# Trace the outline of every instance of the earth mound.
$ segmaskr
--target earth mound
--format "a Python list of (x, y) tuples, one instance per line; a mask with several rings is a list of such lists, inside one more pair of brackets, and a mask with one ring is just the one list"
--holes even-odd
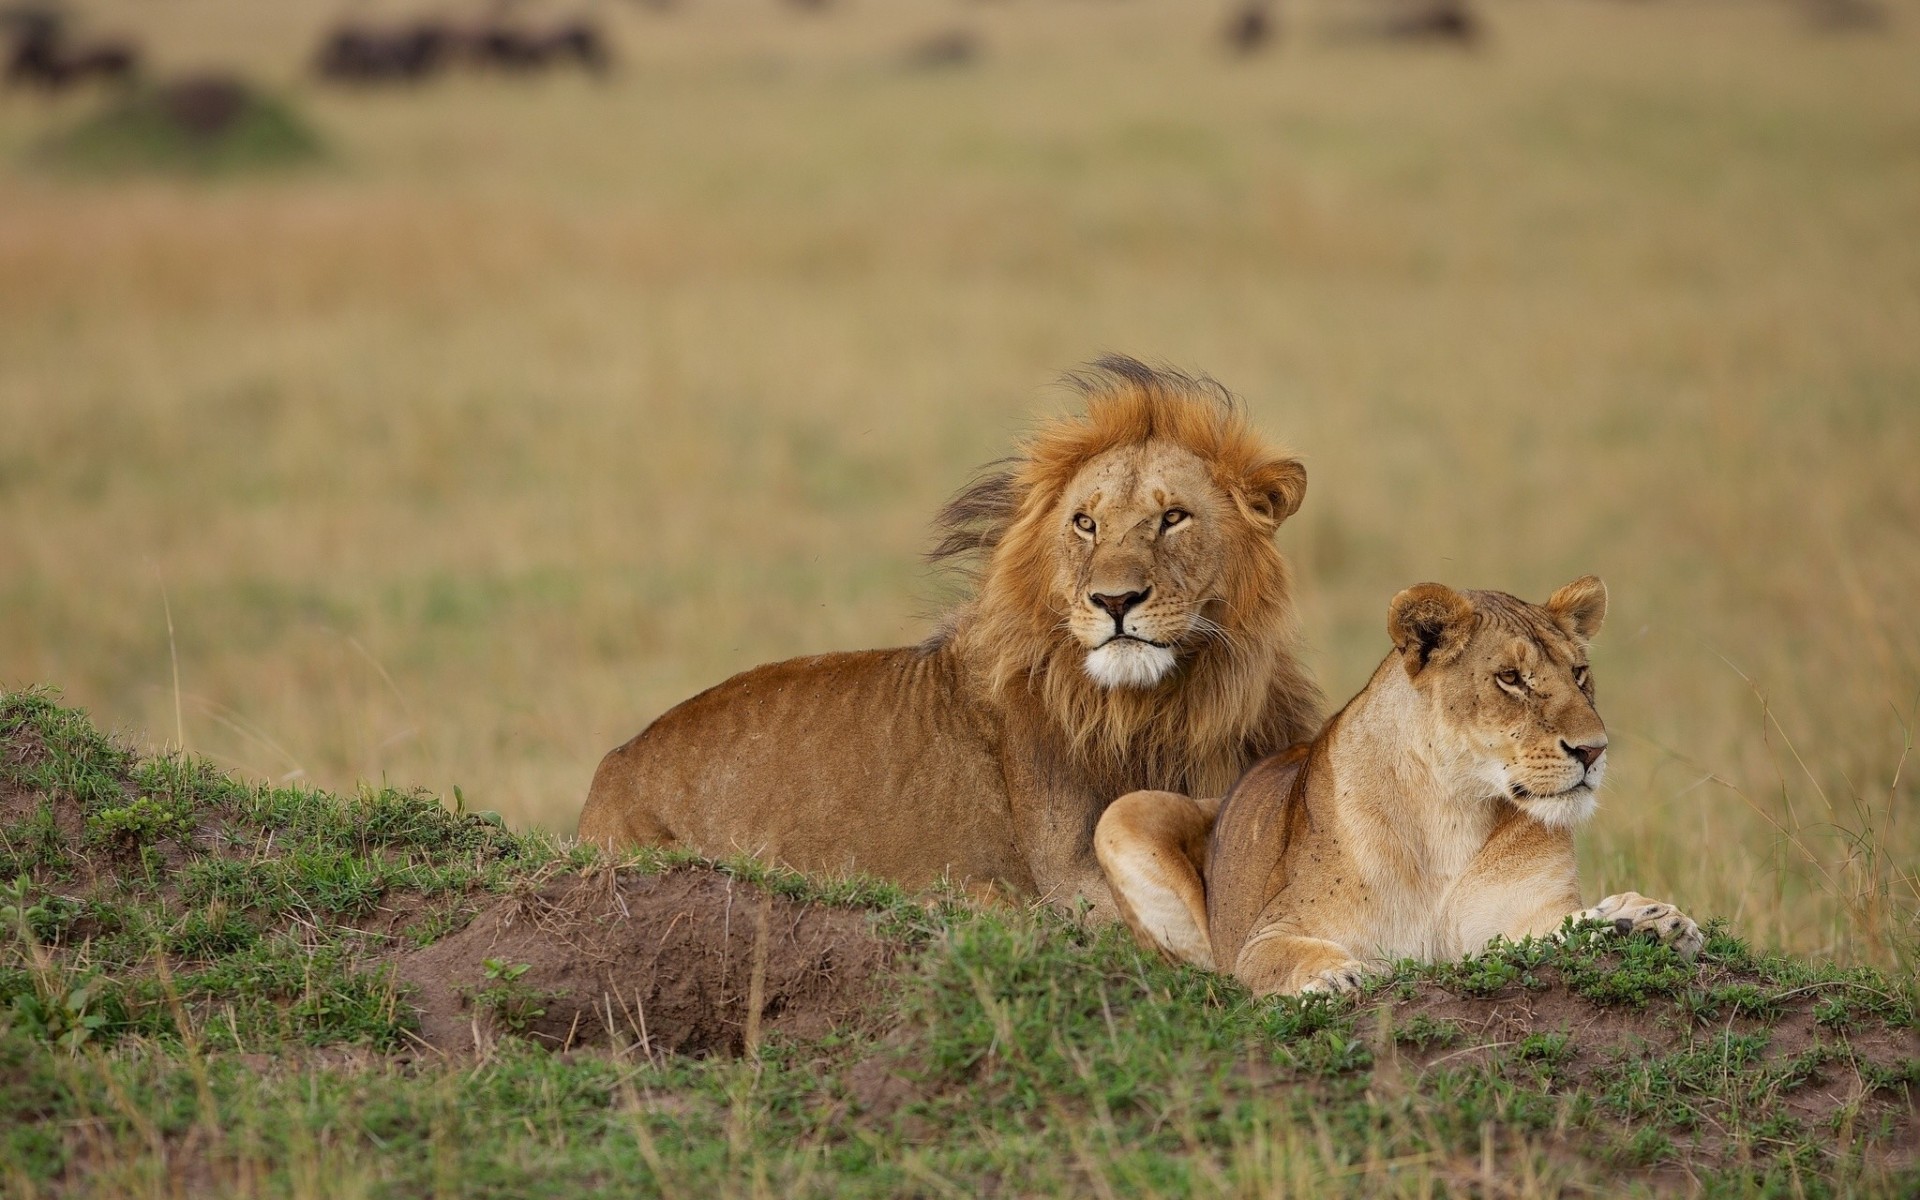
[(57, 167), (87, 172), (157, 171), (208, 174), (299, 165), (322, 157), (321, 139), (288, 103), (235, 76), (205, 73), (134, 88), (110, 100), (105, 107), (41, 147), (43, 160)]
[(453, 1053), (482, 1048), (500, 1034), (514, 1033), (560, 1049), (612, 1040), (639, 1047), (650, 1059), (663, 1051), (701, 1056), (749, 1051), (765, 1031), (813, 1039), (868, 1015), (894, 949), (875, 936), (865, 913), (800, 903), (715, 871), (690, 869), (649, 876), (603, 868), (532, 882), (486, 909), (465, 929), (395, 959), (398, 978), (413, 987), (422, 1042)]

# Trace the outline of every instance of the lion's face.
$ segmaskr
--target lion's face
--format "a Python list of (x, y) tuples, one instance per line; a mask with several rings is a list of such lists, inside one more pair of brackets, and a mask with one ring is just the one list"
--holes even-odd
[(1543, 607), (1496, 592), (1459, 592), (1429, 583), (1402, 592), (1394, 601), (1388, 626), (1417, 690), (1429, 699), (1431, 715), (1461, 768), (1493, 794), (1505, 796), (1524, 811), (1550, 825), (1571, 827), (1591, 815), (1606, 766), (1607, 733), (1595, 705), (1586, 647), (1605, 617), (1606, 591), (1600, 580), (1591, 575), (1557, 590)]
[(976, 479), (942, 510), (935, 561), (984, 556), (973, 598), (928, 645), (953, 647), (990, 702), (1004, 707), (1110, 796), (1145, 785), (1220, 794), (1255, 753), (1300, 739), (1318, 726), (1320, 695), (1297, 660), (1291, 572), (1275, 536), (1304, 500), (1308, 475), (1302, 463), (1259, 437), (1229, 394), (1213, 382), (1110, 357), (1073, 381), (1087, 398), (1085, 414), (1048, 421), (1024, 441), (1017, 455)]
[(1219, 603), (1221, 569), (1248, 526), (1231, 496), (1215, 484), (1204, 462), (1188, 450), (1161, 440), (1111, 450), (1088, 461), (1064, 490), (1053, 513), (1057, 551), (1053, 583), (1054, 608), (1065, 615), (1064, 628), (1086, 650), (1085, 671), (1105, 688), (1151, 688), (1172, 672), (1183, 653), (1220, 628), (1208, 608)]

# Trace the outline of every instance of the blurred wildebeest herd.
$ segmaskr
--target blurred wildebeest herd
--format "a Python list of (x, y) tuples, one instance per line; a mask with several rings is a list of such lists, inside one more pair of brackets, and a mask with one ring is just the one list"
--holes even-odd
[(11, 35), (4, 77), (8, 85), (54, 91), (94, 80), (124, 82), (135, 76), (139, 63), (139, 49), (128, 39), (113, 37), (74, 37), (62, 10), (34, 5), (24, 5), (0, 10), (0, 23)]
[(315, 60), (314, 69), (324, 79), (351, 83), (418, 82), (447, 70), (465, 68), (525, 74), (558, 67), (575, 67), (599, 76), (613, 65), (606, 35), (597, 23), (578, 18), (543, 28), (496, 18), (466, 26), (448, 20), (424, 19), (392, 28), (356, 22), (342, 23), (327, 36)]
[[(503, 6), (468, 21), (436, 16), (386, 23), (344, 18), (323, 35), (311, 58), (311, 70), (322, 81), (352, 85), (417, 83), (454, 71), (524, 76), (552, 70), (575, 70), (598, 78), (613, 70), (617, 58), (605, 24), (581, 15), (537, 24), (514, 16)], [(55, 93), (84, 83), (127, 83), (135, 80), (144, 64), (140, 46), (129, 36), (76, 32), (73, 17), (51, 0), (26, 0), (0, 10), (0, 35), (7, 39), (4, 82), (13, 87)], [(1474, 46), (1486, 36), (1487, 25), (1470, 0), (1351, 0), (1345, 20), (1328, 31), (1338, 38)], [(1267, 51), (1282, 39), (1284, 0), (1231, 0), (1211, 34), (1229, 54), (1245, 57)], [(921, 40), (903, 51), (900, 62), (909, 67), (960, 66), (977, 60), (985, 50), (978, 33), (956, 27)], [(1873, 29), (1886, 23), (1881, 0), (1791, 0), (1814, 28), (1829, 30)], [(836, 7), (834, 0), (768, 0), (793, 9), (821, 15)], [(628, 0), (637, 7), (665, 15), (699, 0)]]

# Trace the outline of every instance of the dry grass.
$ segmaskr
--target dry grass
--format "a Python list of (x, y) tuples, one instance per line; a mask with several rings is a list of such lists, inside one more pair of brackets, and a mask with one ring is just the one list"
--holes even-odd
[[(1609, 800), (1585, 846), (1591, 890), (1631, 884), (1795, 950), (1891, 960), (1914, 942), (1920, 819), (1905, 758), (1920, 704), (1920, 471), (1920, 10), (1899, 7), (1885, 36), (1816, 37), (1785, 7), (1500, 2), (1483, 52), (1409, 51), (1298, 36), (1278, 57), (1231, 63), (1213, 45), (1214, 13), (1176, 2), (852, 5), (815, 19), (747, 0), (692, 0), (669, 18), (611, 9), (631, 68), (614, 83), (458, 81), (412, 93), (338, 94), (297, 81), (326, 6), (117, 0), (93, 21), (148, 32), (164, 66), (235, 60), (288, 87), (334, 145), (334, 166), (298, 177), (201, 185), (53, 180), (20, 165), (26, 148), (85, 104), (0, 97), (0, 680), (56, 683), (106, 722), (169, 739), (178, 718), (190, 746), (262, 776), (415, 781), (530, 825), (569, 828), (598, 755), (673, 702), (737, 669), (778, 656), (915, 639), (942, 595), (916, 563), (934, 506), (1057, 397), (1044, 388), (1058, 370), (1110, 348), (1212, 370), (1309, 461), (1313, 487), (1282, 541), (1302, 566), (1308, 632), (1330, 694), (1350, 693), (1379, 655), (1386, 598), (1423, 577), (1539, 595), (1589, 569), (1614, 590), (1597, 671), (1617, 750)], [(915, 74), (896, 65), (901, 46), (954, 24), (981, 29), (989, 54), (966, 69)]]

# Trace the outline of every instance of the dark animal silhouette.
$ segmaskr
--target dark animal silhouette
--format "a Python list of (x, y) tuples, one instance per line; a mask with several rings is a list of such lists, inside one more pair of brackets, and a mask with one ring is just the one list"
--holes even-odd
[(350, 23), (339, 26), (325, 40), (315, 62), (315, 71), (325, 79), (354, 83), (419, 82), (457, 64), (521, 75), (569, 63), (598, 76), (612, 68), (612, 56), (602, 30), (592, 22), (577, 19), (542, 31), (494, 21), (473, 29), (462, 29), (442, 22), (426, 21), (391, 30)]
[(225, 134), (254, 102), (253, 92), (244, 82), (231, 76), (210, 74), (185, 77), (169, 82), (158, 89), (156, 97), (160, 108), (172, 125), (194, 137), (211, 140)]
[(68, 41), (61, 18), (47, 10), (26, 10), (12, 13), (15, 29), (3, 76), (8, 85), (36, 87), (52, 93), (93, 80), (127, 83), (136, 75), (139, 59), (138, 48), (124, 39), (97, 39), (79, 44)]
[(906, 65), (913, 68), (935, 68), (961, 66), (979, 57), (982, 51), (981, 42), (972, 34), (961, 29), (932, 36), (910, 49), (905, 57)]
[(1391, 19), (1381, 29), (1382, 36), (1391, 40), (1412, 41), (1454, 42), (1463, 45), (1476, 44), (1484, 33), (1482, 23), (1464, 0), (1434, 0), (1429, 3)]
[(596, 25), (585, 21), (574, 21), (560, 26), (547, 35), (547, 47), (552, 61), (563, 62), (570, 59), (578, 66), (594, 74), (603, 74), (610, 69), (612, 62), (606, 40)]
[(438, 72), (460, 47), (460, 32), (443, 23), (426, 21), (396, 29), (382, 29), (351, 23), (340, 25), (325, 39), (315, 64), (316, 72), (324, 78), (347, 82), (419, 82)]
[(545, 31), (533, 30), (500, 24), (485, 27), (472, 37), (470, 56), (475, 64), (518, 72), (526, 72), (570, 63), (595, 74), (605, 73), (611, 67), (611, 57), (604, 37), (597, 26), (588, 21), (572, 21)]
[(1886, 9), (1876, 0), (1803, 0), (1801, 8), (1809, 26), (1817, 31), (1834, 33), (1883, 31), (1889, 23)]
[(1243, 6), (1231, 16), (1222, 36), (1231, 51), (1244, 55), (1255, 53), (1265, 47), (1276, 35), (1276, 23), (1267, 4), (1256, 0)]

